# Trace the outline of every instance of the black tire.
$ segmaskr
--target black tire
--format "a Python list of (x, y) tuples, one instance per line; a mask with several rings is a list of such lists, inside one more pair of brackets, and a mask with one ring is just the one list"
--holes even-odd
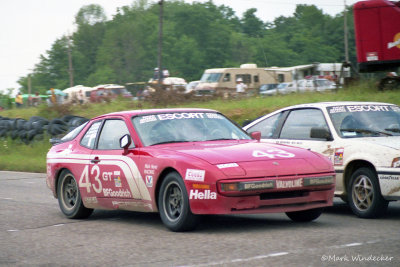
[(188, 195), (183, 181), (180, 175), (175, 172), (171, 172), (166, 176), (161, 185), (160, 190), (158, 197), (158, 205), (161, 219), (165, 226), (172, 231), (177, 232), (194, 230), (198, 223), (198, 216), (192, 214), (190, 209)]
[(374, 218), (378, 217), (382, 215), (386, 212), (388, 206), (388, 202), (382, 197), (377, 177), (374, 171), (367, 167), (363, 167), (356, 170), (352, 175), (350, 181), (348, 185), (348, 202), (354, 214), (361, 218)]
[(300, 211), (290, 212), (286, 212), (286, 214), (292, 221), (299, 222), (308, 222), (312, 221), (316, 219), (322, 214), (323, 210), (323, 208), (318, 208), (314, 209)]
[(67, 170), (63, 170), (61, 174), (57, 186), (57, 193), (59, 205), (61, 210), (65, 216), (71, 219), (78, 219), (85, 218), (89, 217), (92, 213), (94, 209), (89, 209), (84, 206), (81, 197), (78, 185), (75, 178), (71, 172)]

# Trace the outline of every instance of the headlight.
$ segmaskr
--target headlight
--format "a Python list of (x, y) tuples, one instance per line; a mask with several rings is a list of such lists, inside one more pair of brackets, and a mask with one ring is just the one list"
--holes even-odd
[(395, 168), (399, 168), (400, 166), (400, 157), (396, 157), (398, 158), (394, 158), (392, 162), (392, 167)]

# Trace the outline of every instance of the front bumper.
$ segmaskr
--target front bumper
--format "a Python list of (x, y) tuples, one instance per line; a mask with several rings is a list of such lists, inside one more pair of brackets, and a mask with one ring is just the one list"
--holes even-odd
[(397, 168), (378, 168), (377, 171), (378, 178), (382, 196), (387, 200), (400, 200), (400, 170)]
[[(257, 188), (257, 186), (252, 190), (248, 189), (230, 193), (225, 192), (221, 192), (221, 182), (218, 182), (216, 186), (204, 191), (190, 189), (189, 194), (191, 210), (195, 214), (246, 214), (269, 213), (276, 213), (298, 211), (324, 207), (333, 205), (333, 201), (335, 186), (334, 174), (330, 174), (333, 178), (332, 184), (318, 185), (305, 185), (306, 183), (301, 186), (286, 188), (278, 188), (275, 186), (272, 188)], [(277, 180), (275, 177), (268, 179), (263, 179), (253, 180), (256, 185), (260, 184), (265, 187), (268, 187), (268, 182)], [(249, 180), (224, 180), (224, 183), (238, 182), (249, 183)], [(287, 181), (298, 181), (300, 177), (293, 177), (284, 180)], [(288, 185), (297, 185), (294, 183), (288, 183)], [(303, 181), (307, 178), (302, 177)]]

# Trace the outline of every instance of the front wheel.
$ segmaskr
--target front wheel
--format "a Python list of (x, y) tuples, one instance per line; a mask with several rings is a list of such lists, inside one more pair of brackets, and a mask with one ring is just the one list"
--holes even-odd
[(193, 230), (196, 226), (198, 222), (198, 217), (192, 213), (190, 209), (188, 195), (183, 181), (180, 175), (175, 172), (170, 172), (166, 177), (163, 182), (162, 182), (158, 199), (159, 210), (161, 219), (165, 226), (171, 230), (176, 232)]
[(57, 188), (57, 192), (59, 204), (61, 210), (65, 216), (71, 219), (75, 219), (86, 218), (90, 216), (94, 209), (89, 209), (84, 206), (81, 197), (79, 189), (75, 178), (71, 172), (65, 169), (61, 174), (58, 183)]
[(388, 202), (382, 197), (377, 177), (375, 173), (369, 168), (362, 167), (358, 169), (352, 174), (348, 188), (348, 202), (354, 214), (362, 218), (375, 218), (380, 216), (386, 212), (388, 206)]
[(318, 208), (314, 209), (300, 211), (290, 212), (286, 212), (286, 214), (292, 221), (299, 222), (308, 222), (312, 221), (316, 219), (322, 214), (323, 210), (323, 208)]

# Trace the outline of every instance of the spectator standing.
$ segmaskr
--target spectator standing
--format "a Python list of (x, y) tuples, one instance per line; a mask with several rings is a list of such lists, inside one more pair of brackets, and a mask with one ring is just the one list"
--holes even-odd
[(22, 96), (20, 92), (19, 91), (15, 99), (16, 106), (17, 108), (21, 108), (23, 104), (23, 100)]
[(84, 98), (82, 90), (81, 89), (77, 95), (77, 98), (79, 102), (79, 104), (81, 104), (82, 105), (84, 101)]
[(243, 83), (243, 82), (242, 78), (238, 78), (236, 81), (237, 85), (236, 83), (236, 91), (238, 95), (243, 95), (245, 92), (247, 88), (247, 85)]

